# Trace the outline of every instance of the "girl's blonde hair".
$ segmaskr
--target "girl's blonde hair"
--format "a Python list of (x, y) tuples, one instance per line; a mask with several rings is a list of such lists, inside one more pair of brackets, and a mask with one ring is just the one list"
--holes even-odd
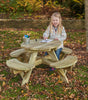
[(59, 12), (54, 12), (56, 13), (53, 13), (51, 17), (50, 28), (50, 32), (51, 34), (52, 26), (52, 18), (55, 17), (59, 18), (59, 21), (58, 32), (60, 35), (62, 32), (62, 28), (63, 28), (62, 24), (62, 20), (61, 15)]

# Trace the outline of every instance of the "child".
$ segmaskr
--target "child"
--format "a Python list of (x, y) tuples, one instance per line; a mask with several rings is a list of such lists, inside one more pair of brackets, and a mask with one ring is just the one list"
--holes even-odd
[[(48, 26), (46, 30), (43, 34), (43, 38), (46, 39), (49, 37), (51, 39), (60, 40), (61, 42), (61, 46), (59, 46), (57, 50), (55, 52), (59, 60), (59, 57), (63, 47), (63, 42), (66, 38), (67, 37), (64, 27), (62, 25), (62, 21), (61, 14), (58, 12), (56, 12), (52, 14), (51, 19), (50, 25)], [(54, 68), (53, 68), (50, 70), (54, 70)], [(47, 55), (47, 52), (44, 54)]]

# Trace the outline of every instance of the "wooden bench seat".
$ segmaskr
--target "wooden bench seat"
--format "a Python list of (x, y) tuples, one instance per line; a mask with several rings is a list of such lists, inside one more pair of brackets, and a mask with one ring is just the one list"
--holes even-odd
[(77, 62), (77, 57), (76, 56), (72, 56), (70, 55), (65, 58), (61, 60), (56, 61), (56, 62), (50, 60), (52, 59), (44, 59), (43, 57), (43, 63), (47, 64), (52, 67), (57, 68), (65, 68), (69, 67), (73, 65)]
[(14, 59), (7, 60), (7, 62), (6, 63), (9, 68), (17, 70), (26, 71), (27, 71), (35, 67), (35, 66), (31, 64), (31, 66), (29, 63), (25, 63), (21, 62), (18, 60), (14, 58)]
[(70, 48), (64, 47), (62, 50), (63, 53), (66, 54), (71, 54), (72, 52), (72, 50)]
[(26, 52), (28, 52), (26, 50), (22, 48), (22, 49), (15, 50), (12, 52), (10, 54), (11, 57), (17, 57)]
[(77, 57), (76, 56), (72, 56), (70, 55), (65, 58), (57, 62), (50, 63), (51, 68), (52, 67), (59, 68), (65, 68), (69, 67), (73, 65), (75, 65), (75, 64), (77, 61)]
[(35, 65), (27, 63), (20, 62), (19, 60), (15, 59), (9, 59), (11, 60), (7, 60), (6, 62), (7, 66), (11, 69), (9, 70), (15, 74), (20, 74), (20, 76), (21, 76), (23, 80), (22, 79), (22, 84), (20, 85), (24, 85), (26, 82), (27, 84), (30, 77), (32, 71), (35, 66)]
[(59, 60), (55, 62), (53, 62), (49, 59), (44, 59), (43, 57), (43, 63), (47, 64), (48, 65), (57, 69), (58, 69), (58, 71), (60, 74), (62, 78), (61, 77), (62, 80), (67, 82), (68, 83), (69, 83), (68, 79), (66, 75), (67, 69), (70, 68), (72, 72), (72, 67), (76, 64), (77, 60), (77, 57), (76, 56), (72, 56), (70, 55), (65, 58), (61, 60)]

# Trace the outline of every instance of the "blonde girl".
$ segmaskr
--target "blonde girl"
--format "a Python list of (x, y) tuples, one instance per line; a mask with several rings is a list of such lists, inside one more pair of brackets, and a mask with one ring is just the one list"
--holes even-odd
[[(50, 23), (46, 30), (43, 34), (43, 38), (46, 39), (49, 37), (51, 39), (60, 40), (61, 42), (61, 44), (55, 52), (59, 60), (59, 58), (60, 54), (63, 48), (63, 42), (66, 38), (67, 36), (65, 30), (65, 29), (62, 24), (62, 20), (61, 15), (59, 12), (56, 12), (52, 14)], [(47, 55), (47, 53), (44, 54)], [(53, 70), (52, 68), (51, 70)]]

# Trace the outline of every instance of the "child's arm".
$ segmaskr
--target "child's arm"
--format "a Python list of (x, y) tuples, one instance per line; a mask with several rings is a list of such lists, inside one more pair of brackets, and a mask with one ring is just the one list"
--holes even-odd
[(60, 41), (64, 41), (67, 37), (67, 35), (65, 31), (65, 28), (63, 27), (62, 33), (60, 37)]
[(46, 30), (43, 34), (43, 38), (46, 39), (48, 39), (50, 31), (50, 26), (48, 26)]

